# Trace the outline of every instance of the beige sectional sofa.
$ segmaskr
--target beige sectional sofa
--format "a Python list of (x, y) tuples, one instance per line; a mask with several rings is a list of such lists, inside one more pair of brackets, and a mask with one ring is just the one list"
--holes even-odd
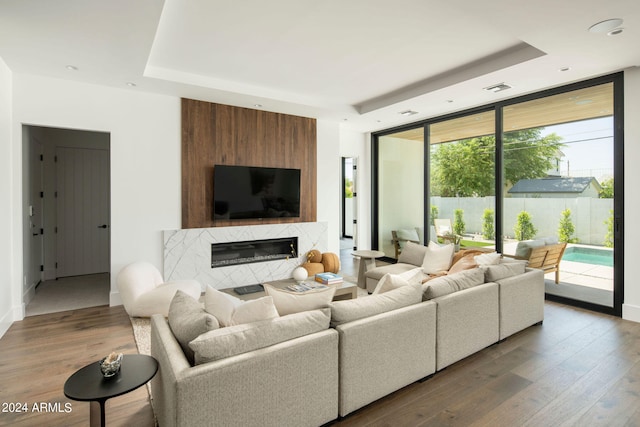
[[(246, 325), (231, 326), (206, 332), (189, 344), (195, 351), (195, 360), (201, 363), (194, 366), (174, 335), (167, 319), (158, 315), (152, 317), (151, 353), (159, 362), (159, 372), (152, 381), (153, 404), (160, 427), (179, 425), (308, 426), (321, 425), (348, 414), (407, 385), (427, 377), (448, 366), (531, 325), (542, 322), (544, 305), (544, 278), (541, 270), (526, 269), (522, 266), (500, 264), (492, 268), (477, 268), (442, 277), (420, 284), (415, 270), (385, 277), (386, 282), (372, 295), (352, 300), (331, 302), (328, 309), (293, 314)], [(243, 345), (243, 339), (259, 341), (238, 354), (221, 352), (218, 347)], [(197, 343), (205, 337), (225, 338), (208, 349)], [(306, 327), (296, 326), (300, 318)]]

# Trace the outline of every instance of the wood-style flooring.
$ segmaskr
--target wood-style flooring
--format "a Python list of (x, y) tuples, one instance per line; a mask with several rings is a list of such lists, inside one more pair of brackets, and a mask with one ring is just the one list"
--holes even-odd
[[(335, 426), (595, 426), (640, 426), (640, 324), (547, 301), (545, 305), (545, 320), (542, 326), (534, 326), (451, 366), (423, 382), (410, 385), (334, 423)], [(23, 426), (83, 426), (88, 424), (89, 403), (68, 400), (63, 393), (63, 385), (67, 378), (80, 367), (96, 361), (113, 350), (128, 353), (136, 353), (131, 324), (123, 308), (106, 306), (31, 317), (15, 323), (0, 340), (0, 418), (0, 425)], [(142, 387), (131, 393), (107, 401), (107, 424), (111, 426), (152, 426), (154, 422), (146, 388)], [(34, 412), (33, 404), (51, 403), (50, 408), (71, 403), (71, 412)], [(3, 412), (7, 403), (27, 403), (28, 413)]]

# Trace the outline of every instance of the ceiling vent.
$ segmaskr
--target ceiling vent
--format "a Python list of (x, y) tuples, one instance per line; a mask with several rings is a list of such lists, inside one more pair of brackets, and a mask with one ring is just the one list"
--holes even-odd
[(489, 91), (495, 93), (503, 91), (511, 88), (512, 87), (504, 83), (500, 83), (487, 87), (485, 87), (484, 90)]

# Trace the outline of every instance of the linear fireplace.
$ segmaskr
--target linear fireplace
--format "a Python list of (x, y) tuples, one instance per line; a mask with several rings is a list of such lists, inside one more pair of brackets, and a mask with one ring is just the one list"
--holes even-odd
[(298, 237), (289, 237), (287, 238), (282, 238), (234, 242), (216, 243), (211, 243), (211, 268), (278, 260), (298, 257)]

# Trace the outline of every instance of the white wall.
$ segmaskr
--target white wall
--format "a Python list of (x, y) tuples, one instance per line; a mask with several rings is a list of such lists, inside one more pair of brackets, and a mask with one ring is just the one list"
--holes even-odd
[[(22, 186), (22, 174), (17, 165), (21, 165), (22, 124), (106, 132), (111, 134), (111, 305), (120, 303), (115, 285), (115, 276), (124, 265), (137, 260), (148, 260), (162, 269), (162, 230), (180, 228), (181, 223), (180, 170), (180, 102), (178, 98), (144, 93), (137, 90), (118, 89), (25, 75), (14, 75), (13, 88), (14, 97), (11, 154), (13, 165), (11, 189), (14, 195), (11, 206), (12, 214), (11, 229), (22, 230), (22, 212), (20, 198)], [(21, 289), (22, 255), (22, 242), (13, 245), (13, 274), (10, 282), (14, 290)]]
[(340, 212), (339, 208), (340, 204), (341, 160), (339, 155), (340, 147), (340, 138), (339, 123), (321, 120), (317, 120), (317, 222), (328, 222), (328, 251), (338, 254), (340, 250)]
[(640, 222), (637, 215), (640, 211), (640, 199), (637, 192), (637, 185), (640, 181), (640, 170), (638, 163), (640, 156), (640, 112), (640, 69), (636, 67), (625, 71), (624, 89), (625, 93), (625, 141), (624, 145), (625, 170), (624, 174), (625, 180), (625, 206), (624, 210), (625, 220), (624, 229), (625, 249), (625, 265), (624, 269), (625, 283), (625, 291), (623, 309), (623, 318), (640, 322), (640, 282), (634, 261), (640, 256)]
[(13, 257), (14, 240), (20, 238), (21, 228), (12, 227), (12, 216), (13, 212), (11, 202), (14, 198), (12, 192), (12, 179), (14, 175), (12, 159), (12, 73), (0, 57), (0, 198), (3, 202), (0, 211), (0, 235), (4, 236), (0, 241), (0, 336), (2, 336), (18, 316), (14, 309), (19, 303), (19, 297), (13, 293), (15, 288), (20, 289), (20, 282), (15, 283), (13, 269), (15, 264)]

